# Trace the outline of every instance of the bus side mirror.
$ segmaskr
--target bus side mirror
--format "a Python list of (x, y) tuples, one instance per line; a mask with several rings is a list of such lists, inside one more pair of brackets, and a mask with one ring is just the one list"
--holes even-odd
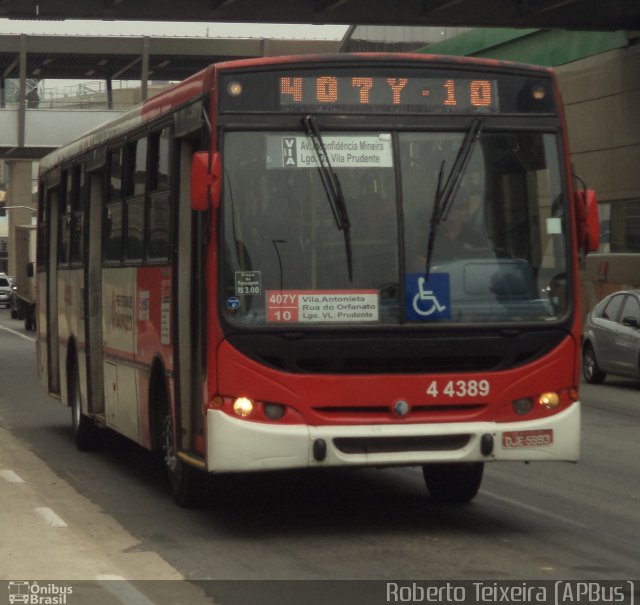
[(577, 212), (578, 234), (578, 242), (580, 249), (585, 252), (593, 252), (599, 250), (600, 240), (600, 228), (597, 197), (595, 191), (588, 189), (575, 191), (575, 199)]
[(27, 277), (31, 278), (35, 276), (35, 263), (31, 262), (27, 264), (26, 269)]
[(220, 203), (221, 183), (220, 156), (218, 152), (211, 153), (204, 151), (200, 151), (193, 154), (191, 169), (191, 206), (193, 210), (200, 211), (207, 211), (211, 208), (218, 208)]

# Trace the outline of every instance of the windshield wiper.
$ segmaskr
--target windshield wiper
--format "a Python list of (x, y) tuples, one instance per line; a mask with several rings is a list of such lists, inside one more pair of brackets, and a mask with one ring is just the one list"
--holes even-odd
[(482, 128), (482, 119), (474, 118), (462, 142), (452, 168), (443, 185), (445, 161), (441, 163), (431, 217), (425, 264), (425, 278), (428, 279), (430, 274), (433, 251), (438, 227), (441, 221), (445, 221), (447, 218), (459, 187), (460, 183), (474, 147), (480, 135)]
[(343, 230), (349, 280), (353, 282), (353, 268), (350, 230), (351, 226), (345, 201), (339, 179), (332, 167), (320, 132), (313, 116), (308, 115), (302, 118), (302, 122), (308, 137), (312, 140), (318, 160), (318, 169), (337, 228)]

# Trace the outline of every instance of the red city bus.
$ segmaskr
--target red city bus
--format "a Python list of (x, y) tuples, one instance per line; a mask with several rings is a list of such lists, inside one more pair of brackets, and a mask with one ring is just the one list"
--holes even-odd
[(101, 428), (113, 429), (147, 448), (162, 450), (176, 501), (186, 505), (201, 474), (296, 468), (420, 465), (432, 498), (449, 502), (469, 502), (479, 490), (485, 461), (578, 460), (580, 435), (578, 257), (593, 233), (583, 203), (594, 196), (574, 194), (562, 107), (555, 78), (551, 70), (509, 63), (425, 55), (365, 54), (271, 58), (222, 63), (208, 68), (44, 158), (41, 164), (38, 228), (38, 368), (48, 392), (70, 406), (77, 445), (81, 450), (95, 446)]

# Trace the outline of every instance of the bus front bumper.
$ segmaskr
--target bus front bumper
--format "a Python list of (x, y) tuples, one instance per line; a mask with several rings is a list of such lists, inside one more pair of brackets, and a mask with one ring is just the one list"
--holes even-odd
[(577, 461), (580, 453), (580, 402), (575, 402), (568, 408), (554, 415), (541, 419), (508, 423), (480, 422), (456, 423), (358, 425), (354, 426), (338, 425), (315, 426), (266, 424), (237, 419), (217, 410), (207, 410), (207, 467), (210, 472), (232, 472), (341, 466), (400, 466), (442, 462), (515, 461)]

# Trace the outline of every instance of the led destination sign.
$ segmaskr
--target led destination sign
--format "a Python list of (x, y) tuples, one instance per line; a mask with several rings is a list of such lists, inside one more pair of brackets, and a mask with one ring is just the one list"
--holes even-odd
[(282, 71), (222, 74), (220, 112), (266, 112), (289, 113), (312, 112), (377, 113), (484, 114), (509, 113), (551, 113), (554, 106), (550, 92), (550, 80), (542, 76), (527, 77), (519, 74), (500, 74), (454, 70), (383, 70), (377, 66), (368, 70), (364, 68), (312, 70), (289, 72)]
[(497, 84), (495, 80), (458, 78), (378, 77), (360, 76), (344, 77), (322, 75), (311, 77), (298, 77), (280, 76), (279, 81), (279, 100), (281, 107), (297, 110), (301, 106), (305, 107), (340, 106), (344, 108), (389, 107), (415, 107), (427, 111), (496, 111), (498, 107)]

